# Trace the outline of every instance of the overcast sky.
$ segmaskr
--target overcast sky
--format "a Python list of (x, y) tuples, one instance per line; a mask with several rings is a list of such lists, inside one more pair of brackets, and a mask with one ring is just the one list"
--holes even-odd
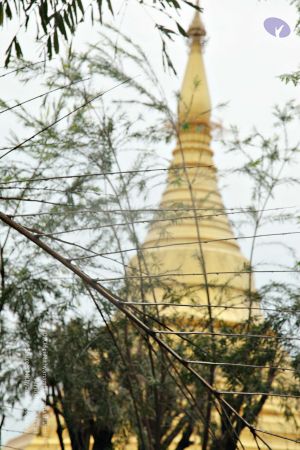
[[(215, 119), (222, 121), (225, 128), (230, 124), (235, 124), (242, 130), (250, 129), (254, 124), (266, 133), (272, 133), (271, 107), (275, 104), (283, 105), (291, 98), (300, 98), (300, 87), (295, 88), (292, 84), (286, 85), (277, 78), (280, 74), (297, 70), (300, 64), (300, 38), (292, 32), (289, 37), (281, 39), (273, 37), (264, 30), (263, 23), (266, 18), (271, 16), (280, 17), (288, 23), (292, 31), (297, 19), (294, 8), (290, 6), (287, 0), (202, 0), (201, 5), (204, 9), (203, 20), (207, 29), (208, 39), (205, 54), (206, 69), (213, 105), (229, 101), (227, 108), (215, 113)], [(157, 18), (168, 26), (175, 26), (166, 19), (161, 19), (151, 10), (146, 11), (133, 0), (127, 2), (119, 2), (119, 6), (116, 10), (115, 24), (123, 31), (139, 42), (149, 56), (168, 93), (179, 88), (187, 57), (187, 47), (183, 37), (178, 37), (169, 47), (170, 54), (178, 73), (178, 78), (164, 72), (162, 67), (160, 43), (157, 32), (153, 31), (153, 24)], [(0, 96), (5, 99), (25, 99), (43, 92), (43, 88), (33, 83), (24, 88), (13, 75), (1, 79)], [(11, 129), (19, 130), (21, 138), (27, 137), (28, 130), (23, 130), (14, 123), (12, 115), (5, 114), (0, 116), (1, 136), (0, 146), (5, 145), (5, 138)], [(74, 49), (83, 49), (86, 42), (96, 41), (97, 37), (97, 26), (92, 30), (83, 23), (79, 28), (74, 44)], [(247, 194), (233, 186), (226, 193), (226, 200), (230, 206), (240, 205)], [(27, 50), (24, 56), (36, 61), (40, 59), (33, 37), (27, 36), (23, 46)], [(283, 204), (300, 204), (299, 197), (300, 192), (288, 193), (288, 199), (283, 192), (277, 201), (279, 207)], [(0, 48), (1, 54), (18, 25), (14, 23), (4, 32), (0, 33)], [(186, 7), (182, 11), (179, 20), (187, 28), (193, 14), (190, 8)], [(219, 168), (226, 162), (219, 145), (215, 143), (216, 159)], [(22, 423), (12, 419), (6, 422), (5, 428), (19, 430), (24, 428)], [(300, 137), (300, 132), (295, 129), (295, 139)], [(4, 433), (5, 438), (17, 433)]]

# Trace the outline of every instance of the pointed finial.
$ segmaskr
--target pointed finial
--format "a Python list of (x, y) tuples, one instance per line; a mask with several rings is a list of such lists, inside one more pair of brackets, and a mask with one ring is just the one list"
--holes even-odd
[[(179, 123), (184, 124), (201, 124), (206, 126), (208, 131), (210, 127), (210, 117), (211, 105), (203, 58), (203, 43), (206, 32), (200, 17), (199, 11), (196, 11), (192, 22), (188, 31), (188, 35), (190, 38), (190, 50), (183, 82), (180, 94), (180, 98), (178, 106), (178, 111)], [(195, 5), (199, 8), (199, 1)]]
[[(206, 35), (206, 31), (201, 19), (199, 11), (196, 11), (192, 22), (189, 28), (187, 33), (190, 38), (195, 39), (199, 38), (201, 40)], [(199, 0), (196, 1), (196, 6), (200, 8), (200, 4)]]

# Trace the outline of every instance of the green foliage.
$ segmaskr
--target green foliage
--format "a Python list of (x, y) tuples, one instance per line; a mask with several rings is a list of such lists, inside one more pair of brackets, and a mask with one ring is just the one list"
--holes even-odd
[(291, 82), (295, 85), (293, 86), (297, 86), (300, 80), (300, 71), (298, 71), (288, 74), (284, 74), (279, 77), (285, 84), (288, 84), (290, 82)]
[[(168, 142), (176, 136), (176, 126), (165, 127), (165, 122), (175, 125), (175, 120), (161, 93), (159, 82), (143, 50), (121, 33), (116, 47), (114, 36), (115, 30), (109, 26), (100, 34), (102, 45), (92, 45), (81, 55), (70, 53), (55, 72), (45, 72), (38, 66), (27, 66), (22, 73), (25, 80), (43, 75), (47, 89), (67, 85), (52, 98), (45, 98), (36, 117), (23, 107), (15, 110), (15, 117), (32, 132), (38, 131), (97, 94), (97, 87), (108, 80), (118, 83), (129, 79), (124, 99), (117, 92), (108, 105), (104, 97), (69, 116), (67, 120), (37, 136), (33, 142), (1, 160), (1, 192), (3, 207), (29, 229), (96, 279), (105, 279), (107, 285), (124, 300), (162, 299), (166, 305), (158, 310), (156, 305), (132, 309), (149, 327), (167, 331), (167, 327), (178, 329), (179, 311), (174, 313), (174, 304), (185, 302), (188, 296), (196, 307), (204, 285), (191, 288), (170, 278), (148, 279), (147, 273), (161, 273), (160, 262), (154, 258), (146, 260), (140, 250), (146, 225), (155, 219), (162, 220), (162, 236), (167, 235), (170, 221), (183, 219), (180, 215), (157, 213), (149, 220), (142, 211), (150, 200), (149, 193), (166, 180), (148, 171), (161, 161), (159, 151), (150, 150), (160, 142)], [(147, 336), (138, 332), (132, 325), (101, 298), (93, 298), (97, 308), (89, 309), (91, 295), (81, 283), (23, 239), (4, 228), (1, 243), (2, 315), (0, 349), (2, 358), (1, 377), (3, 402), (15, 405), (26, 392), (34, 396), (35, 387), (42, 378), (44, 360), (42, 356), (43, 336), (47, 336), (47, 385), (42, 400), (54, 410), (57, 423), (68, 428), (74, 450), (88, 447), (91, 435), (100, 446), (105, 437), (108, 448), (112, 448), (112, 436), (124, 445), (129, 435), (136, 435), (140, 450), (166, 450), (176, 441), (177, 450), (187, 448), (197, 434), (203, 447), (208, 431), (214, 431), (207, 441), (206, 450), (236, 449), (243, 425), (231, 411), (222, 408), (200, 383), (170, 358)], [(241, 294), (239, 304), (250, 307), (248, 316), (237, 325), (210, 318), (208, 309), (204, 308), (200, 322), (191, 314), (182, 325), (208, 334), (215, 323), (223, 336), (200, 335), (177, 338), (166, 335), (165, 342), (182, 356), (199, 362), (198, 373), (219, 389), (233, 391), (299, 393), (298, 380), (284, 378), (279, 367), (291, 365), (299, 376), (299, 353), (293, 341), (285, 338), (290, 333), (296, 335), (299, 328), (299, 285), (271, 280), (252, 293), (249, 275), (249, 290)], [(249, 178), (251, 185), (251, 205), (246, 209), (246, 226), (252, 225), (255, 235), (266, 222), (292, 223), (292, 215), (261, 214), (282, 184), (299, 183), (285, 174), (285, 169), (294, 163), (299, 151), (298, 145), (288, 142), (287, 136), (299, 109), (294, 101), (282, 108), (275, 108), (274, 134), (267, 137), (257, 130), (242, 139), (234, 128), (232, 140), (227, 147), (241, 165), (229, 171)], [(242, 396), (234, 393), (224, 396), (246, 420), (254, 425), (269, 395)], [(24, 352), (27, 348), (31, 373), (26, 385), (22, 376)], [(128, 61), (145, 75), (142, 80), (133, 78), (127, 73)], [(258, 318), (251, 306), (258, 303), (271, 310)], [(176, 170), (171, 178), (176, 187), (187, 181)], [(219, 287), (219, 307), (228, 295), (227, 284)], [(252, 257), (244, 271), (254, 270), (255, 237), (252, 243)], [(245, 339), (238, 334), (273, 336), (278, 338)], [(7, 346), (8, 341), (23, 350), (10, 359), (14, 349)], [(291, 405), (281, 402), (286, 414), (293, 417)], [(137, 248), (134, 266), (127, 248)], [(71, 81), (88, 78), (88, 82), (70, 85)], [(10, 330), (5, 321), (10, 318), (16, 322)], [(9, 142), (12, 146), (19, 141), (13, 134)], [(299, 259), (293, 252), (293, 268)], [(216, 285), (211, 281), (207, 289), (215, 289)], [(195, 267), (199, 267), (199, 258), (195, 258)], [(141, 280), (130, 278), (142, 274)], [(174, 203), (174, 209), (185, 205)]]
[[(96, 19), (102, 24), (104, 19), (105, 12), (109, 11), (110, 15), (114, 17), (114, 8), (115, 0), (92, 0), (88, 6), (83, 6), (82, 0), (71, 0), (67, 2), (64, 0), (42, 0), (37, 3), (35, 0), (26, 1), (24, 0), (0, 0), (0, 25), (4, 26), (6, 20), (12, 20), (17, 18), (22, 22), (22, 26), (28, 34), (29, 25), (33, 23), (36, 28), (37, 35), (36, 39), (43, 42), (48, 58), (51, 59), (53, 55), (53, 49), (56, 54), (60, 52), (60, 41), (62, 37), (68, 43), (76, 31), (78, 26), (81, 22), (90, 20), (93, 25)], [(200, 8), (191, 1), (183, 0), (181, 3), (176, 0), (150, 0), (150, 6), (168, 16), (172, 10), (179, 10), (185, 5), (200, 11)], [(6, 51), (6, 55), (5, 66), (9, 64), (12, 55), (15, 54), (18, 58), (22, 57), (23, 53), (17, 34), (12, 40)], [(159, 30), (163, 45), (163, 53), (165, 58), (169, 59), (165, 45), (165, 37), (170, 38), (175, 32), (166, 28), (162, 25), (156, 23), (156, 26)], [(148, 7), (147, 2), (139, 0), (135, 0), (137, 5), (144, 7)], [(175, 21), (179, 33), (186, 35), (181, 25)]]

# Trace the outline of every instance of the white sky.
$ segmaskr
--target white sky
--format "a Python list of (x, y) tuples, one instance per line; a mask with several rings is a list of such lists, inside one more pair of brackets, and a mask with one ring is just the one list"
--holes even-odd
[[(206, 48), (205, 59), (207, 74), (213, 105), (230, 101), (227, 108), (216, 113), (216, 119), (221, 120), (225, 127), (233, 123), (243, 130), (250, 130), (254, 124), (267, 134), (272, 132), (271, 107), (276, 103), (282, 106), (291, 98), (300, 98), (300, 87), (295, 88), (292, 84), (285, 85), (277, 78), (280, 74), (297, 70), (300, 65), (300, 38), (293, 33), (287, 38), (277, 39), (266, 32), (262, 24), (266, 18), (272, 16), (280, 17), (288, 23), (292, 31), (297, 19), (294, 8), (290, 6), (287, 0), (202, 0), (201, 4), (204, 9), (203, 19), (206, 27), (209, 40)], [(153, 31), (153, 24), (158, 15), (151, 10), (145, 12), (135, 0), (119, 1), (120, 8), (114, 21), (125, 33), (136, 39), (147, 53), (168, 92), (179, 89), (187, 56), (187, 48), (183, 37), (179, 37), (169, 47), (171, 57), (178, 72), (178, 78), (163, 72), (161, 61), (161, 49), (157, 32)], [(45, 91), (33, 81), (25, 89), (13, 75), (0, 79), (0, 96), (5, 99), (25, 99)], [(5, 139), (10, 129), (20, 130), (20, 139), (28, 136), (28, 130), (23, 130), (13, 120), (13, 115), (5, 114), (0, 117), (1, 136), (0, 145), (5, 145)], [(83, 49), (85, 43), (97, 40), (97, 26), (93, 29), (82, 23), (79, 28), (74, 44), (74, 49)], [(239, 187), (232, 186), (226, 191), (225, 200), (229, 206), (242, 205), (247, 196), (247, 192)], [(297, 191), (282, 192), (275, 205), (300, 204), (299, 187)], [(24, 56), (35, 61), (40, 59), (36, 46), (30, 37), (26, 36), (23, 46), (27, 51)], [(10, 38), (17, 27), (15, 23), (0, 33), (0, 47), (1, 55)], [(192, 10), (185, 6), (179, 20), (186, 28), (191, 20)], [(227, 163), (219, 145), (215, 144), (217, 165), (221, 168)], [(5, 423), (5, 428), (23, 430), (23, 424), (12, 418)], [(3, 437), (16, 436), (14, 432), (6, 432)], [(295, 139), (300, 137), (300, 127), (295, 132)], [(164, 25), (171, 26), (170, 21), (164, 18)]]

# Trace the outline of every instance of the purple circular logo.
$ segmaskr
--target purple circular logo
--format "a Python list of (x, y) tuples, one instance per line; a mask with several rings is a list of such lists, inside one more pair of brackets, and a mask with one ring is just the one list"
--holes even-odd
[(273, 17), (271, 17), (264, 20), (264, 27), (268, 33), (274, 36), (275, 37), (283, 38), (288, 36), (291, 32), (291, 30), (289, 26), (286, 22), (279, 18)]

